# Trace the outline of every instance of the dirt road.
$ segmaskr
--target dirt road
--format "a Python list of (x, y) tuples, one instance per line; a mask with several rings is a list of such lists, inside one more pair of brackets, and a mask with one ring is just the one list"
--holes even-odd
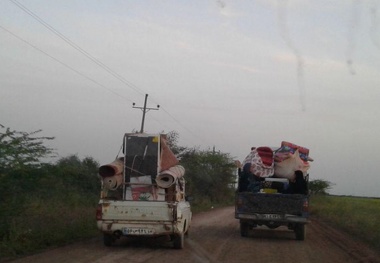
[(54, 249), (35, 255), (12, 261), (12, 263), (25, 263), (29, 262), (40, 263), (70, 263), (74, 262), (93, 263), (126, 262), (130, 263), (145, 262), (173, 262), (246, 262), (275, 263), (316, 262), (331, 263), (342, 262), (346, 263), (355, 262), (380, 262), (380, 255), (359, 242), (355, 241), (346, 235), (332, 228), (313, 220), (307, 227), (306, 241), (296, 241), (293, 233), (286, 228), (279, 228), (272, 230), (265, 227), (259, 227), (251, 232), (249, 237), (244, 238), (240, 236), (238, 220), (234, 219), (234, 207), (227, 207), (198, 214), (193, 217), (190, 233), (185, 242), (185, 248), (181, 250), (172, 249), (170, 243), (163, 239), (157, 240), (136, 238), (120, 240), (114, 247), (104, 247), (101, 237), (91, 240), (70, 245), (60, 248)]

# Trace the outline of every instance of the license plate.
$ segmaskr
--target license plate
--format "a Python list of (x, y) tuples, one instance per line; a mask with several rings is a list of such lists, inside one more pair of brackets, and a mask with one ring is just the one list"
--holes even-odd
[(124, 228), (123, 230), (123, 234), (126, 235), (150, 235), (154, 233), (154, 231), (153, 229), (141, 228)]
[(282, 219), (282, 216), (278, 214), (264, 214), (261, 216), (265, 219)]

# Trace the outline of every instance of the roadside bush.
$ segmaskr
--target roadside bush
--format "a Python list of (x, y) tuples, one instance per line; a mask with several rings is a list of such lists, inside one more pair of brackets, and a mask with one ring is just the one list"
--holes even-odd
[[(66, 203), (62, 200), (53, 199), (49, 200), (43, 200), (35, 198), (29, 202), (23, 214), (12, 218), (9, 230), (9, 233), (5, 247), (9, 255), (17, 255), (24, 254), (51, 246), (65, 244), (78, 239), (94, 236), (97, 232), (94, 218), (95, 210), (94, 198), (92, 204), (88, 201), (81, 197), (80, 198), (74, 197), (73, 202)], [(83, 203), (87, 203), (84, 207)]]
[(10, 171), (0, 177), (0, 191), (2, 192), (0, 206), (0, 243), (1, 257), (7, 257), (27, 254), (51, 246), (55, 246), (68, 243), (78, 239), (94, 236), (98, 233), (96, 227), (95, 214), (96, 206), (98, 201), (100, 184), (97, 176), (98, 164), (90, 158), (85, 158), (82, 162), (77, 156), (68, 159), (80, 160), (74, 169), (70, 168), (72, 162), (59, 162), (54, 165), (48, 165), (38, 168)]
[(232, 203), (234, 199), (235, 186), (236, 180), (236, 174), (235, 176), (236, 167), (231, 157), (227, 154), (211, 151), (198, 151), (193, 149), (189, 151), (181, 156), (181, 164), (185, 167), (186, 171), (185, 177), (188, 183), (187, 186), (187, 193), (195, 198), (194, 203), (197, 204), (201, 204), (200, 200), (209, 201), (214, 204), (221, 204)]

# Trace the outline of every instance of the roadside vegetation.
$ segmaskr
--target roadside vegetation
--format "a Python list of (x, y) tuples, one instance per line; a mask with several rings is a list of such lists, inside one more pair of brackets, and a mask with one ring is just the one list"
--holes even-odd
[(229, 154), (213, 150), (201, 150), (196, 147), (191, 148), (187, 147), (178, 146), (178, 133), (174, 131), (168, 133), (168, 137), (169, 145), (172, 150), (178, 157), (186, 172), (185, 176), (186, 180), (186, 194), (193, 199), (191, 202), (193, 212), (197, 212), (222, 206), (232, 205), (234, 202), (235, 185), (237, 182), (236, 166), (233, 159)]
[[(75, 155), (64, 157), (53, 163), (43, 161), (55, 156), (54, 150), (45, 145), (55, 138), (39, 136), (40, 130), (33, 132), (25, 132), (15, 131), (0, 125), (0, 255), (0, 261), (37, 252), (44, 249), (70, 243), (82, 239), (99, 236), (99, 232), (96, 227), (95, 213), (100, 193), (100, 180), (98, 176), (99, 163), (91, 157), (81, 159)], [(233, 203), (234, 185), (236, 179), (234, 166), (232, 158), (227, 154), (214, 151), (205, 151), (194, 148), (181, 147), (177, 145), (178, 133), (170, 132), (169, 139), (172, 149), (179, 157), (186, 170), (187, 194), (193, 198), (192, 205), (193, 212), (199, 211)]]
[(339, 196), (329, 195), (328, 191), (332, 188), (333, 184), (325, 180), (318, 179), (310, 181), (309, 186), (311, 195), (310, 202), (310, 210), (312, 217), (325, 222), (349, 234), (355, 238), (366, 243), (377, 251), (380, 251), (380, 232), (377, 230), (380, 229), (380, 222), (378, 219), (380, 216), (380, 198), (359, 197), (349, 196)]
[[(95, 213), (99, 197), (100, 185), (98, 174), (99, 163), (91, 157), (81, 159), (75, 155), (64, 157), (53, 163), (42, 162), (55, 155), (55, 151), (45, 145), (55, 138), (38, 136), (39, 130), (31, 133), (15, 131), (0, 125), (0, 261), (37, 252), (44, 249), (70, 243), (82, 239), (99, 236), (99, 232), (96, 228)], [(182, 147), (178, 145), (178, 134), (171, 131), (168, 135), (170, 147), (180, 159), (186, 170), (186, 188), (187, 195), (192, 197), (192, 212), (197, 212), (228, 205), (233, 205), (236, 180), (236, 169), (232, 157), (228, 154), (213, 150), (201, 150), (197, 148)], [(378, 219), (380, 215), (380, 199), (370, 198), (344, 197), (332, 196), (327, 193), (333, 184), (323, 180), (314, 180), (310, 182), (311, 200), (311, 214), (357, 237), (370, 244), (375, 250), (380, 251), (380, 224)]]
[(311, 209), (311, 215), (330, 224), (360, 240), (365, 242), (377, 251), (380, 251), (380, 220), (379, 222), (380, 214), (380, 198), (370, 198), (346, 196), (335, 196), (323, 194), (311, 195), (310, 205)]
[(74, 155), (59, 159), (55, 164), (44, 163), (39, 160), (54, 156), (54, 151), (45, 145), (53, 137), (38, 137), (39, 131), (30, 133), (14, 131), (1, 125), (0, 143), (0, 259), (31, 253), (49, 247), (68, 243), (78, 239), (93, 236), (95, 232), (94, 221), (94, 209), (96, 205), (100, 186), (97, 176), (98, 163), (89, 157), (82, 160)]

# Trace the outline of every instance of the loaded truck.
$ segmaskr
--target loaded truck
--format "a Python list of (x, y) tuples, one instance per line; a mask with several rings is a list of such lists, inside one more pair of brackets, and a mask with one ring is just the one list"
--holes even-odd
[(99, 173), (102, 185), (101, 194), (96, 213), (97, 227), (103, 234), (104, 246), (110, 246), (118, 239), (122, 237), (140, 236), (147, 237), (159, 237), (166, 236), (170, 238), (174, 248), (180, 249), (184, 247), (184, 239), (189, 230), (192, 217), (191, 207), (186, 198), (185, 189), (184, 168), (178, 164), (178, 160), (168, 146), (165, 134), (126, 133), (123, 139), (123, 154), (110, 164), (104, 165), (99, 168)]
[[(307, 161), (296, 161), (295, 158), (299, 158), (299, 152), (289, 153), (290, 158), (281, 164), (278, 163), (278, 174), (284, 175), (281, 165), (285, 165), (289, 174), (289, 178), (276, 178), (276, 164), (273, 160), (277, 157), (273, 156), (271, 150), (266, 151), (269, 152), (267, 166), (263, 165), (265, 159), (259, 158), (259, 148), (253, 151), (246, 159), (253, 160), (256, 162), (256, 174), (259, 173), (270, 176), (263, 178), (255, 176), (250, 172), (248, 172), (249, 181), (244, 175), (244, 171), (239, 168), (239, 175), (238, 186), (235, 196), (235, 218), (239, 220), (240, 224), (240, 232), (241, 236), (246, 237), (250, 234), (254, 234), (254, 229), (259, 226), (265, 226), (271, 229), (275, 229), (281, 226), (286, 226), (289, 230), (293, 231), (297, 240), (305, 240), (305, 227), (308, 223), (309, 211), (308, 213), (309, 201), (308, 187), (309, 175), (306, 171), (308, 167)], [(312, 160), (310, 157), (304, 156), (304, 160)], [(296, 145), (291, 144), (293, 148), (297, 149)], [(249, 184), (255, 187), (246, 187)], [(306, 148), (298, 147), (302, 150)], [(283, 144), (288, 145), (285, 141)], [(304, 169), (302, 171), (296, 169)]]

